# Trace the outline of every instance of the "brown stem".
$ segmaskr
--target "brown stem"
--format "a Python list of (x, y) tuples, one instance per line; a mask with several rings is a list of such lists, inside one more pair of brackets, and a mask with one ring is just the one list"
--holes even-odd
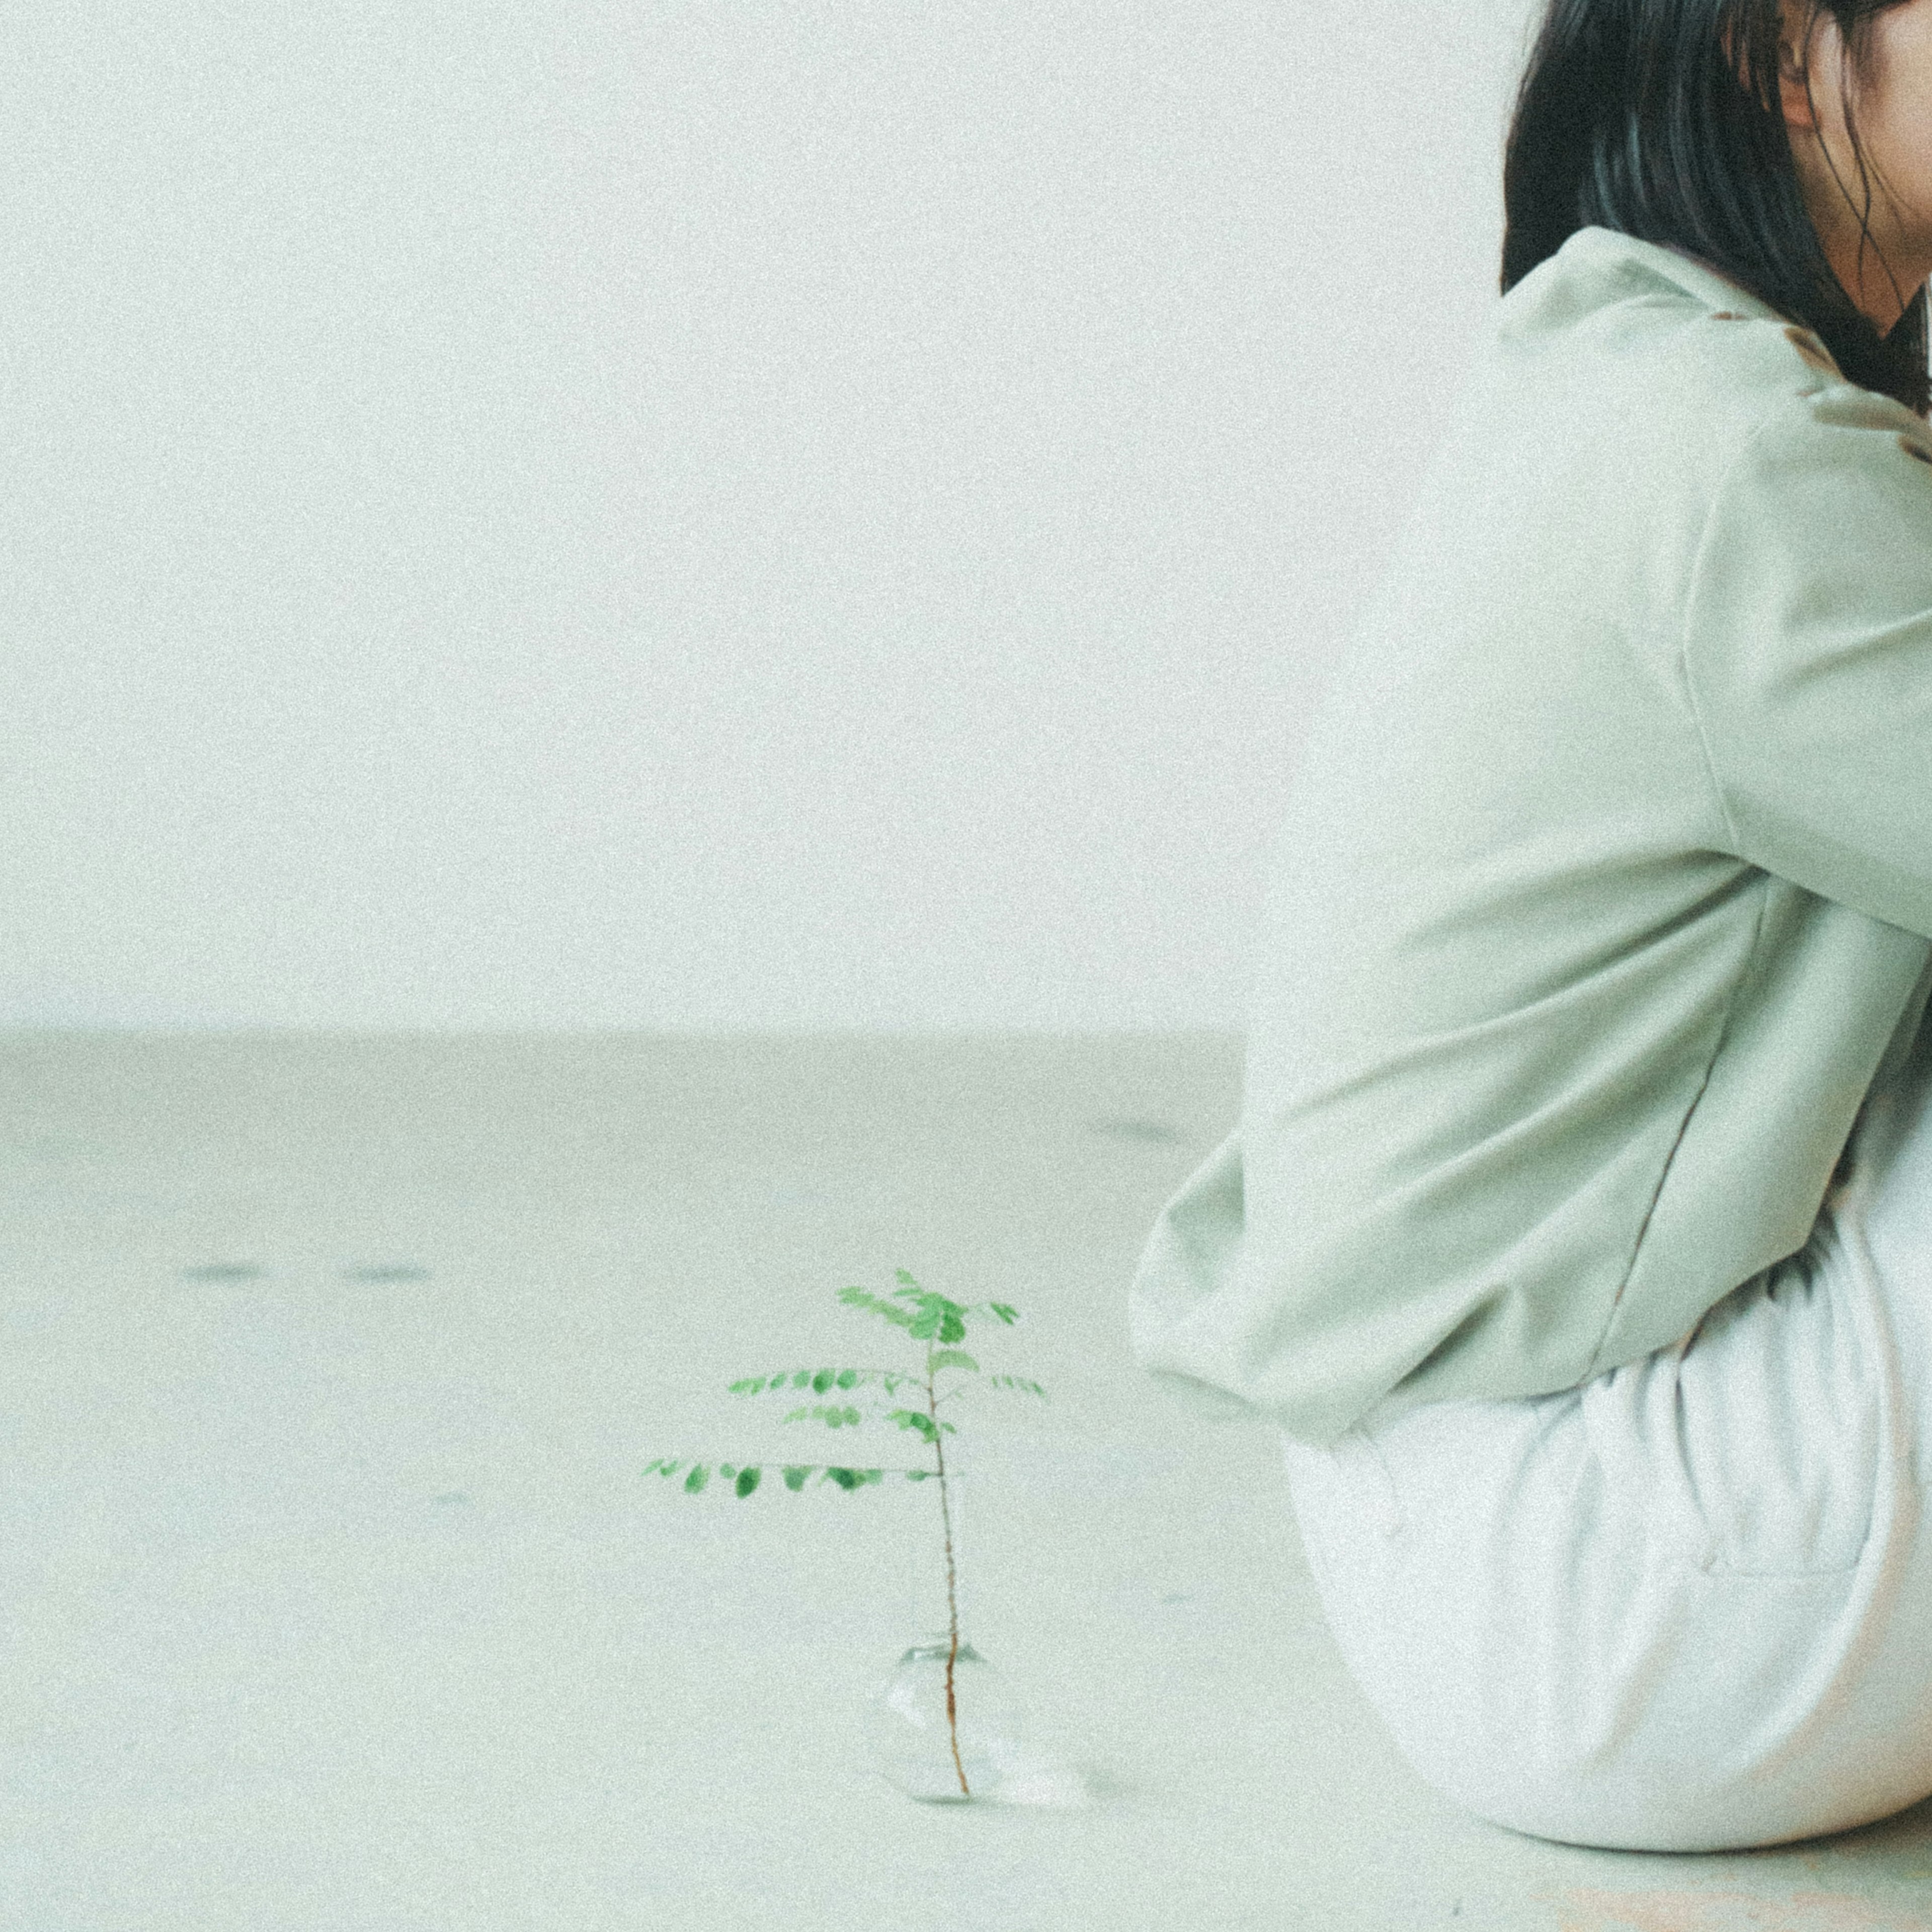
[(951, 1517), (940, 1432), (937, 1419), (933, 1370), (928, 1366), (928, 1414), (933, 1425), (933, 1439), (940, 1480), (947, 1570), (950, 1647), (946, 1663), (946, 1696), (952, 1756), (962, 1796), (971, 1796), (960, 1756), (957, 1733), (954, 1670), (959, 1642)]

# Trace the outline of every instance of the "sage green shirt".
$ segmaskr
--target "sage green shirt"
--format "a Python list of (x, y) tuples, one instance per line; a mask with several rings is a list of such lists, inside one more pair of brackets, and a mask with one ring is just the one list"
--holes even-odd
[(1280, 825), (1256, 971), (1239, 1124), (1161, 1211), (1128, 1297), (1135, 1359), (1184, 1402), (1209, 1415), (1261, 1418), (1316, 1444), (1423, 1402), (1562, 1390), (1683, 1337), (1715, 1300), (1804, 1244), (1888, 1041), (1907, 1037), (1926, 998), (1932, 931), (1932, 430), (1903, 405), (1845, 382), (1820, 341), (1711, 268), (1670, 249), (1587, 227), (1501, 300), (1412, 512), (1316, 717)]

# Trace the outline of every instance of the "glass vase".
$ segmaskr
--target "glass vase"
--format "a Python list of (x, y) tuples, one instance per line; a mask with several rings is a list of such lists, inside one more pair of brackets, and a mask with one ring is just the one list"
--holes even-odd
[(998, 1796), (1022, 1760), (1019, 1716), (1005, 1679), (970, 1641), (970, 1602), (966, 1586), (966, 1502), (971, 1482), (963, 1471), (949, 1466), (943, 1481), (936, 1475), (911, 1487), (914, 1525), (905, 1600), (911, 1642), (870, 1695), (868, 1724), (874, 1768), (906, 1796), (926, 1802), (963, 1802)]

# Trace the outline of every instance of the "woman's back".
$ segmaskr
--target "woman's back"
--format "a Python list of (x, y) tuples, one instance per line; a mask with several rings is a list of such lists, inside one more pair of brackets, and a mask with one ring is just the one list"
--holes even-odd
[(1241, 1126), (1168, 1204), (1150, 1242), (1131, 1298), (1136, 1359), (1218, 1412), (1262, 1412), (1306, 1441), (1330, 1440), (1402, 1384), (1387, 1414), (1420, 1402), (1557, 1390), (1673, 1341), (1736, 1284), (1802, 1245), (1886, 1042), (1925, 992), (1932, 880), (1932, 433), (1900, 404), (1844, 383), (1816, 338), (1676, 250), (1590, 227), (1512, 290), (1311, 733), (1281, 827), (1252, 1007)]

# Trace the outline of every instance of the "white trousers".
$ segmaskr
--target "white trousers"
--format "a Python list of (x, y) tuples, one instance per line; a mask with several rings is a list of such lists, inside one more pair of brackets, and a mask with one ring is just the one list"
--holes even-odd
[(1875, 1082), (1850, 1144), (1849, 1172), (1829, 1198), (1806, 1248), (1720, 1300), (1683, 1342), (1564, 1392), (1532, 1399), (1441, 1403), (1354, 1429), (1327, 1450), (1282, 1438), (1291, 1497), (1329, 1625), (1354, 1678), (1418, 1774), (1468, 1810), (1521, 1832), (1584, 1845), (1701, 1852), (1772, 1844), (1870, 1822), (1932, 1795), (1932, 1510), (1924, 1500), (1932, 1460), (1932, 1016)]

